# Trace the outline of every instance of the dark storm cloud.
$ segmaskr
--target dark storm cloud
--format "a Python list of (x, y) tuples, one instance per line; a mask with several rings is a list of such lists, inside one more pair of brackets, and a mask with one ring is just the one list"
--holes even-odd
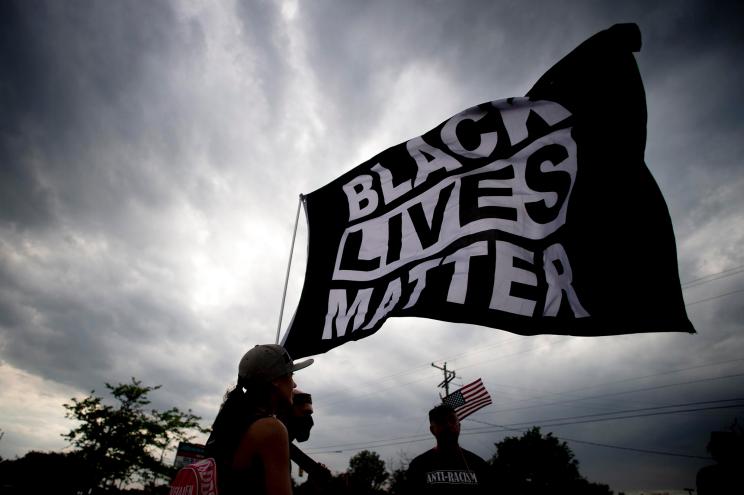
[[(730, 1), (711, 3), (688, 0), (677, 2), (656, 4), (642, 16), (654, 25), (644, 36), (646, 47), (659, 58), (654, 65), (648, 67), (649, 73), (656, 77), (663, 72), (668, 72), (681, 64), (693, 62), (704, 54), (713, 53), (725, 56), (738, 53), (738, 49), (744, 42), (744, 34), (740, 28), (740, 22), (744, 15), (744, 7), (740, 2)], [(732, 64), (728, 73), (717, 74), (716, 78), (727, 79), (742, 71), (740, 66)], [(710, 84), (715, 84), (716, 80), (710, 80)]]
[(2, 114), (0, 121), (0, 161), (3, 165), (0, 169), (0, 219), (11, 224), (37, 225), (49, 222), (52, 216), (49, 194), (41, 184), (30, 160), (20, 160), (22, 122), (35, 104), (34, 92), (43, 77), (43, 72), (35, 61), (33, 54), (34, 48), (26, 42), (36, 42), (36, 37), (32, 36), (18, 5), (12, 2), (3, 2), (0, 6), (0, 70), (3, 74), (3, 80), (0, 84), (0, 107)]
[[(267, 120), (261, 124), (277, 132), (276, 126), (281, 122), (281, 117), (285, 116), (280, 109), (285, 102), (285, 94), (288, 89), (289, 79), (291, 75), (291, 68), (288, 61), (290, 46), (290, 42), (281, 16), (279, 3), (268, 0), (239, 2), (236, 5), (236, 13), (242, 26), (241, 34), (242, 40), (246, 47), (251, 47), (251, 63), (254, 67), (258, 85), (272, 107), (277, 107), (271, 115), (279, 118)], [(287, 107), (282, 111), (289, 111)]]
[[(464, 93), (471, 93), (474, 87), (483, 90), (483, 83), (490, 82), (487, 99), (511, 95), (503, 94), (503, 89), (512, 87), (526, 75), (519, 70), (527, 64), (534, 65), (534, 60), (529, 60), (530, 43), (520, 42), (506, 34), (505, 29), (510, 21), (528, 22), (519, 13), (523, 11), (503, 2), (471, 3), (468, 8), (449, 2), (409, 2), (393, 4), (389, 2), (318, 2), (311, 6), (301, 3), (303, 18), (307, 19), (310, 63), (322, 79), (326, 95), (337, 103), (340, 109), (370, 117), (357, 121), (352, 129), (339, 125), (338, 132), (354, 132), (362, 135), (379, 114), (385, 110), (391, 81), (408, 68), (424, 63), (432, 64), (443, 76), (454, 77), (458, 84), (457, 90), (443, 97), (441, 104)], [(346, 112), (337, 115), (339, 119), (346, 119)]]
[(374, 117), (384, 110), (388, 92), (387, 79), (394, 78), (412, 65), (431, 62), (442, 75), (454, 80), (452, 90), (436, 103), (443, 104), (466, 95), (475, 99), (457, 105), (470, 105), (493, 99), (522, 95), (551, 66), (587, 37), (619, 20), (617, 15), (609, 15), (598, 2), (425, 2), (342, 2), (321, 1), (299, 5), (308, 27), (311, 64), (322, 78), (328, 95), (342, 103), (342, 108)]
[[(328, 94), (344, 103), (342, 107), (373, 116), (384, 108), (387, 94), (376, 83), (383, 74), (397, 74), (411, 64), (434, 60), (441, 71), (456, 78), (457, 90), (453, 94), (482, 94), (484, 99), (517, 96), (503, 91), (518, 89), (522, 95), (545, 70), (587, 37), (617, 22), (638, 22), (642, 30), (645, 43), (639, 56), (647, 85), (675, 75), (686, 65), (693, 64), (702, 56), (716, 54), (729, 61), (740, 49), (742, 8), (734, 2), (712, 4), (703, 2), (663, 2), (650, 5), (646, 2), (624, 2), (619, 5), (594, 2), (404, 2), (321, 2), (300, 5), (309, 37), (311, 64), (322, 78)], [(713, 128), (738, 122), (737, 103), (718, 96), (710, 105), (711, 96), (699, 95), (701, 108), (714, 122), (707, 122)], [(706, 82), (729, 94), (739, 85), (742, 70), (737, 63), (716, 74), (716, 80)], [(730, 122), (719, 121), (721, 114)]]
[[(3, 240), (0, 249), (3, 360), (35, 374), (85, 388), (99, 386), (119, 361), (118, 353), (123, 341), (143, 345), (194, 331), (194, 325), (178, 301), (147, 284), (168, 283), (177, 288), (179, 280), (158, 277), (158, 256), (132, 263), (129, 256), (162, 244), (156, 211), (168, 208), (181, 189), (198, 188), (201, 198), (208, 197), (210, 189), (198, 181), (188, 183), (179, 169), (186, 165), (184, 143), (194, 135), (190, 111), (183, 111), (178, 101), (165, 103), (173, 79), (168, 70), (177, 74), (183, 53), (188, 53), (191, 63), (197, 64), (206, 47), (198, 24), (181, 22), (167, 2), (1, 2), (0, 71), (4, 75), (0, 90), (1, 125), (0, 146), (0, 216)], [(132, 369), (122, 379), (154, 367), (134, 360)], [(141, 285), (139, 277), (152, 277), (140, 290), (131, 291), (126, 284)]]
[[(2, 85), (3, 131), (2, 139), (4, 184), (15, 184), (12, 194), (3, 194), (5, 221), (21, 227), (52, 220), (60, 211), (88, 216), (93, 224), (100, 223), (124, 203), (135, 198), (149, 206), (157, 207), (167, 198), (146, 179), (146, 165), (139, 162), (153, 149), (167, 151), (177, 166), (183, 130), (178, 127), (178, 115), (167, 125), (154, 119), (150, 105), (156, 105), (160, 93), (155, 76), (160, 64), (177, 58), (176, 54), (186, 49), (193, 58), (203, 50), (199, 31), (194, 26), (178, 24), (170, 7), (164, 2), (82, 2), (61, 4), (54, 2), (3, 2), (2, 72), (11, 76)], [(99, 150), (108, 146), (125, 152), (101, 154)]]
[(733, 62), (744, 47), (744, 36), (740, 27), (744, 12), (740, 2), (677, 2), (658, 6), (646, 16), (649, 29), (644, 30), (644, 45), (640, 62), (648, 93), (650, 113), (649, 132), (651, 151), (648, 162), (668, 196), (672, 214), (684, 237), (702, 224), (699, 220), (689, 223), (689, 216), (699, 214), (706, 218), (716, 218), (715, 210), (697, 211), (714, 185), (729, 182), (740, 166), (740, 158), (742, 149), (740, 137), (744, 131), (740, 116), (744, 108), (744, 96), (739, 89), (744, 83), (744, 67)]
[[(44, 260), (32, 255), (25, 256), (24, 267), (12, 266), (10, 259), (23, 254), (16, 252), (0, 260), (1, 299), (6, 310), (0, 335), (3, 341), (3, 357), (7, 362), (40, 376), (54, 377), (55, 381), (85, 388), (91, 388), (101, 383), (101, 377), (106, 377), (120, 360), (122, 348), (132, 345), (155, 345), (178, 331), (194, 331), (193, 323), (174, 309), (174, 303), (164, 294), (142, 290), (134, 292), (126, 290), (128, 269), (115, 266), (117, 253), (107, 252), (107, 268), (102, 269), (100, 261), (92, 258), (87, 261), (74, 257), (53, 259), (57, 266), (45, 266)], [(137, 375), (136, 370), (146, 371), (152, 364), (138, 363), (136, 358), (127, 360), (131, 375)], [(131, 349), (132, 355), (136, 357), (136, 349)]]

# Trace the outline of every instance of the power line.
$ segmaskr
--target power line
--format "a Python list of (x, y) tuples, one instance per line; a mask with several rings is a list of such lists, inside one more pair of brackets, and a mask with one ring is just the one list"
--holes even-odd
[(676, 386), (707, 382), (716, 380), (740, 377), (744, 376), (744, 372), (738, 374), (734, 374), (689, 381), (681, 382), (625, 391), (604, 394), (586, 397), (533, 405), (519, 407), (494, 410), (490, 411), (490, 414), (496, 413), (527, 409), (552, 405), (558, 405), (586, 400), (623, 395), (631, 393), (643, 392), (662, 389)]
[(649, 454), (661, 455), (706, 460), (713, 460), (710, 457), (676, 453), (665, 451), (660, 451), (613, 445), (574, 439), (565, 437), (555, 437), (562, 440), (567, 441), (608, 448), (631, 451)]
[[(609, 385), (614, 385), (652, 378), (660, 376), (678, 373), (685, 371), (729, 364), (735, 362), (743, 362), (744, 358), (738, 358), (729, 360), (675, 369), (652, 374), (601, 383), (560, 392), (549, 392), (539, 391), (542, 393), (548, 395), (562, 396), (599, 387), (606, 387)], [(588, 396), (590, 397), (578, 397), (574, 399), (568, 399), (567, 401), (536, 404), (524, 407), (526, 408), (539, 407), (545, 405), (551, 405), (568, 403), (583, 400), (589, 400), (602, 397)], [(543, 396), (538, 396), (518, 400), (515, 402), (525, 402), (533, 400), (542, 400)], [(498, 411), (507, 411), (513, 409), (502, 409)], [(520, 387), (512, 387), (517, 389)]]
[[(686, 381), (654, 386), (596, 395), (536, 404), (492, 410), (485, 414), (492, 415), (499, 413), (538, 408), (548, 406), (570, 404), (582, 401), (594, 400), (604, 398), (640, 392), (644, 392), (677, 386), (688, 385), (744, 376), (744, 373), (734, 374)], [(576, 389), (576, 391), (599, 387), (605, 385), (649, 378), (657, 376), (706, 367), (731, 363), (744, 360), (744, 359), (733, 359), (720, 362), (668, 371), (652, 375), (647, 375), (640, 377), (594, 385), (594, 386)], [(365, 395), (372, 395), (372, 393)]]
[[(554, 436), (554, 438), (565, 441), (607, 448), (659, 455), (698, 459), (710, 460), (710, 457), (699, 456), (666, 451), (662, 451), (615, 445), (609, 444), (576, 439), (560, 436)], [(472, 420), (472, 421), (496, 427), (500, 427), (506, 430), (523, 432), (528, 431), (528, 428), (509, 428), (477, 420)]]
[[(640, 392), (645, 392), (667, 388), (726, 379), (742, 377), (744, 373), (733, 374), (699, 379), (653, 386), (589, 396), (527, 405), (523, 406), (497, 409), (490, 411), (491, 415), (502, 412), (516, 411), (541, 407), (576, 403), (576, 402), (593, 400), (630, 394)], [(603, 383), (570, 391), (571, 392), (579, 391), (613, 384), (639, 380), (664, 375), (682, 372), (705, 367), (716, 366), (744, 360), (740, 358), (703, 365), (694, 366), (633, 378)], [(394, 387), (390, 387), (362, 395), (365, 396), (376, 395), (381, 392), (390, 388), (398, 388), (404, 385), (421, 381), (428, 378), (425, 377), (420, 379), (398, 384)], [(337, 401), (324, 404), (325, 407), (342, 402), (342, 400)], [(533, 400), (534, 399), (522, 399), (522, 401)]]
[(736, 358), (728, 360), (710, 363), (665, 371), (649, 375), (607, 382), (569, 390), (567, 393), (574, 392), (611, 385), (650, 378), (686, 371), (714, 366), (718, 366), (735, 362), (740, 362), (744, 361), (744, 358)]
[[(587, 401), (639, 392), (643, 392), (672, 387), (739, 377), (744, 376), (744, 372), (700, 379), (634, 389), (624, 391), (607, 393), (598, 395), (587, 396), (549, 402), (544, 402), (516, 407), (503, 408), (490, 411), (490, 414), (536, 408), (547, 406), (572, 404), (581, 401)], [(562, 392), (548, 392), (548, 395), (553, 395), (562, 396), (583, 390), (621, 383), (639, 380), (696, 369), (713, 366), (718, 366), (735, 362), (744, 361), (744, 359), (738, 358), (725, 361), (689, 367), (638, 377), (603, 383)], [(533, 400), (541, 400), (543, 397), (533, 397), (519, 400), (515, 402), (525, 402)]]
[[(560, 405), (573, 403), (581, 401), (620, 395), (624, 395), (637, 392), (641, 392), (684, 385), (708, 382), (717, 380), (744, 376), (744, 374), (735, 374), (718, 377), (712, 377), (704, 379), (681, 382), (676, 383), (612, 393), (566, 400), (524, 406), (520, 407), (504, 408), (490, 411), (485, 413), (490, 416), (503, 412), (536, 408), (555, 405)], [(656, 406), (644, 409), (648, 410), (668, 408), (673, 406)], [(696, 402), (686, 403), (686, 405), (692, 405), (711, 402), (708, 401), (704, 402)], [(606, 412), (602, 413), (594, 413), (599, 415), (618, 414), (618, 412), (613, 413)], [(725, 364), (736, 360), (729, 360), (717, 364)], [(365, 426), (366, 428), (380, 423), (376, 422)], [(413, 419), (416, 417), (412, 416), (408, 418), (398, 418), (401, 419)], [(722, 399), (722, 401), (729, 401), (734, 399)], [(359, 429), (359, 424), (354, 427)], [(526, 421), (524, 424), (531, 423)], [(685, 405), (681, 403), (679, 406)]]
[(697, 278), (692, 280), (687, 281), (681, 284), (682, 288), (688, 288), (694, 286), (721, 279), (744, 271), (744, 265), (739, 265), (741, 266), (734, 267), (714, 273)]
[[(626, 412), (640, 412), (648, 410), (678, 407), (686, 407), (704, 404), (714, 404), (724, 402), (740, 401), (744, 399), (738, 398), (734, 399), (722, 399), (714, 401), (702, 401), (633, 410), (617, 411), (613, 413), (602, 413), (593, 416), (601, 416), (611, 414), (626, 414), (622, 416), (589, 418), (593, 415), (588, 415), (565, 418), (555, 418), (537, 421), (533, 421), (500, 425), (469, 419), (474, 422), (482, 423), (495, 428), (511, 430), (515, 429), (523, 431), (522, 425), (529, 424), (534, 426), (549, 427), (624, 419), (631, 419), (652, 416), (704, 411), (744, 407), (744, 403), (740, 404), (714, 406), (686, 409), (629, 415)], [(408, 436), (401, 436), (373, 441), (364, 441), (322, 446), (308, 451), (308, 454), (318, 454), (340, 452), (365, 448), (374, 448), (414, 443), (430, 439), (428, 434), (416, 434)], [(475, 428), (463, 430), (460, 435), (471, 435), (497, 432), (488, 428)], [(569, 422), (565, 421), (571, 419), (581, 419), (581, 421)], [(560, 423), (550, 424), (549, 421), (564, 421)], [(659, 450), (653, 453), (663, 454)]]
[[(685, 409), (670, 411), (665, 411), (632, 415), (608, 417), (609, 418), (592, 418), (584, 420), (574, 421), (567, 421), (554, 423), (550, 423), (549, 420), (543, 420), (546, 422), (523, 422), (510, 424), (504, 426), (513, 427), (529, 424), (534, 426), (547, 427), (566, 426), (571, 425), (609, 421), (627, 419), (633, 419), (645, 417), (674, 414), (692, 412), (697, 412), (713, 410), (741, 408), (744, 409), (744, 404), (736, 404), (734, 405), (729, 405), (713, 406), (701, 408)], [(486, 433), (490, 431), (486, 429), (479, 429), (478, 431), (472, 430), (473, 434), (478, 433)]]
[[(722, 406), (711, 406), (708, 408), (692, 409), (688, 411), (706, 410), (711, 409), (744, 407), (744, 399), (739, 398), (733, 399), (725, 399), (710, 401), (703, 401), (652, 407), (622, 410), (618, 411), (598, 413), (574, 416), (525, 421), (510, 424), (507, 426), (532, 425), (543, 424), (549, 422), (572, 420), (581, 420), (606, 416), (613, 416), (609, 418), (604, 418), (601, 420), (610, 419), (623, 419), (627, 418), (640, 417), (651, 411), (658, 411), (654, 414), (665, 414), (657, 410), (664, 409), (678, 408), (710, 404), (718, 404), (724, 402), (737, 402), (737, 404)], [(635, 416), (619, 416), (630, 413), (644, 413), (643, 415)], [(680, 412), (686, 412), (689, 410), (681, 410), (677, 411), (666, 411), (670, 414)], [(578, 424), (576, 423), (565, 423), (568, 424)]]
[[(711, 404), (715, 404), (723, 402), (740, 402), (744, 401), (744, 398), (735, 398), (733, 399), (722, 399), (710, 401), (702, 401), (651, 407), (631, 409), (609, 412), (598, 413), (560, 418), (552, 418), (549, 420), (536, 420), (523, 422), (520, 424), (528, 424), (539, 423), (545, 421), (554, 421), (570, 419), (579, 419), (602, 416), (648, 411), (681, 407), (687, 407), (695, 405)], [(740, 405), (744, 406), (744, 402)]]
[[(416, 435), (408, 437), (399, 437), (394, 441), (381, 440), (370, 443), (352, 443), (321, 447), (330, 450), (310, 450), (308, 454), (340, 453), (344, 451), (368, 448), (376, 448), (416, 443), (423, 441), (430, 440), (430, 435)], [(653, 413), (629, 416), (625, 416), (610, 418), (603, 418), (567, 423), (534, 425), (542, 427), (550, 427), (622, 419), (630, 419), (651, 416), (704, 411), (740, 407), (744, 407), (744, 403), (740, 405), (730, 405)], [(571, 440), (583, 443), (594, 444), (598, 446), (649, 453), (660, 455), (669, 455), (681, 457), (708, 459), (704, 457), (658, 451), (616, 446), (594, 442)], [(461, 436), (498, 432), (495, 430), (487, 429), (463, 430)], [(502, 430), (514, 430), (514, 426), (522, 423), (511, 425), (492, 425)], [(517, 428), (521, 431), (526, 430)]]
[(737, 293), (739, 293), (744, 292), (744, 289), (739, 289), (737, 290), (736, 290), (717, 295), (712, 297), (703, 299), (689, 303), (686, 303), (685, 306), (689, 306), (700, 303), (720, 298)]

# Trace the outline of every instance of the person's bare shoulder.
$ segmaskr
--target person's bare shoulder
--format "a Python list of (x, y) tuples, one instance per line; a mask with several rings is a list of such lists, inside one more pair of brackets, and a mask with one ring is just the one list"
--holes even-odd
[(255, 455), (261, 455), (262, 457), (267, 450), (274, 450), (278, 448), (281, 450), (288, 449), (288, 443), (289, 443), (287, 430), (283, 423), (274, 417), (265, 417), (257, 420), (244, 432), (237, 449), (233, 461), (233, 469), (241, 469), (250, 465)]
[(253, 440), (259, 444), (266, 443), (280, 442), (288, 443), (288, 433), (286, 427), (281, 421), (274, 417), (267, 417), (256, 420), (251, 426), (245, 434), (251, 435)]

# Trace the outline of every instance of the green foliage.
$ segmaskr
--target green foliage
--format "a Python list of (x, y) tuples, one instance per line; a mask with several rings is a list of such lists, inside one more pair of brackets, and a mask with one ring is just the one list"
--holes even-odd
[(379, 493), (383, 484), (388, 478), (388, 474), (384, 463), (377, 453), (366, 450), (363, 450), (352, 457), (349, 462), (348, 477), (350, 488), (353, 493)]
[(410, 459), (404, 451), (399, 452), (397, 462), (392, 459), (387, 460), (391, 470), (388, 480), (386, 490), (390, 495), (404, 495), (408, 493), (408, 479), (407, 481), (408, 467), (410, 464)]
[(402, 495), (406, 493), (407, 481), (407, 467), (401, 467), (396, 469), (390, 474), (389, 481), (388, 492), (392, 495)]
[(119, 487), (133, 481), (138, 481), (151, 487), (159, 480), (169, 480), (174, 470), (163, 463), (164, 454), (179, 441), (187, 441), (193, 438), (191, 431), (208, 432), (198, 424), (201, 418), (190, 411), (184, 412), (175, 407), (163, 412), (155, 410), (146, 411), (145, 407), (149, 404), (148, 394), (161, 386), (143, 386), (141, 381), (132, 378), (131, 384), (105, 385), (118, 404), (114, 406), (106, 404), (93, 392), (82, 400), (72, 398), (71, 403), (62, 405), (67, 410), (66, 417), (80, 422), (79, 426), (63, 436), (74, 446), (85, 461), (88, 471), (91, 475), (90, 488), (102, 488)]
[(612, 495), (608, 486), (589, 482), (579, 473), (578, 463), (572, 451), (565, 442), (561, 442), (550, 433), (544, 436), (536, 426), (519, 437), (507, 437), (496, 445), (497, 451), (491, 461), (495, 481), (500, 490), (506, 493), (518, 493), (529, 495), (560, 493), (570, 493), (580, 495)]

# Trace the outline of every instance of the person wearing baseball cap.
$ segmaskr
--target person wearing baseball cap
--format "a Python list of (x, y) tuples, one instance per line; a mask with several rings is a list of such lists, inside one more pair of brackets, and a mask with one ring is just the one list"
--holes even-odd
[(206, 444), (207, 455), (214, 458), (217, 464), (217, 474), (220, 495), (230, 495), (236, 493), (254, 493), (276, 495), (291, 495), (291, 487), (288, 432), (285, 426), (275, 415), (278, 411), (291, 407), (295, 385), (293, 373), (314, 363), (312, 358), (296, 364), (283, 347), (275, 344), (255, 345), (239, 361), (237, 385), (227, 393), (212, 427), (212, 432)]

